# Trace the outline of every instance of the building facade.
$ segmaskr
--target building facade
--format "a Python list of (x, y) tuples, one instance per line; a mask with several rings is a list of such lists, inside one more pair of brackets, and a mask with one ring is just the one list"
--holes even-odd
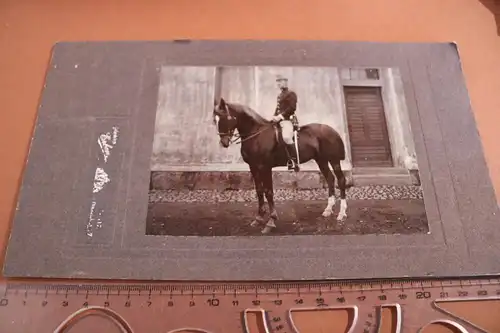
[[(274, 112), (279, 91), (275, 81), (276, 75), (281, 74), (288, 78), (289, 88), (298, 94), (297, 114), (300, 124), (316, 122), (328, 124), (340, 133), (346, 146), (346, 159), (341, 166), (355, 182), (391, 184), (409, 183), (418, 184), (418, 166), (403, 85), (399, 71), (395, 68), (286, 67), (162, 67), (151, 167), (152, 172), (230, 172), (247, 171), (248, 167), (241, 158), (239, 144), (222, 149), (212, 118), (213, 105), (215, 96), (221, 96), (227, 101), (248, 105), (265, 118), (270, 119)], [(318, 168), (313, 160), (302, 166), (303, 172), (318, 172)], [(286, 168), (276, 168), (275, 172), (285, 172)]]

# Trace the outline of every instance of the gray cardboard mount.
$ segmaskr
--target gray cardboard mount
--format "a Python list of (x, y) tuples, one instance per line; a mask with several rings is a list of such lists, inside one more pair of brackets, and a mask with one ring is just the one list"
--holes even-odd
[[(500, 272), (500, 233), (497, 204), (463, 77), (457, 45), (453, 43), (392, 43), (313, 41), (134, 41), (128, 42), (60, 42), (54, 46), (14, 220), (6, 254), (4, 273), (6, 277), (32, 277), (181, 280), (243, 280), (371, 278), (474, 275), (496, 274)], [(430, 234), (400, 235), (239, 237), (173, 237), (145, 235), (145, 222), (148, 198), (149, 169), (159, 81), (159, 68), (164, 65), (358, 66), (397, 67), (401, 73), (415, 142), (430, 229)], [(109, 183), (105, 191), (93, 194), (93, 181), (101, 152), (96, 142), (101, 132), (120, 137), (105, 168), (108, 175), (117, 181)], [(105, 213), (94, 221), (101, 224), (90, 240), (86, 236), (90, 211)], [(113, 127), (119, 128), (119, 133), (113, 133)]]

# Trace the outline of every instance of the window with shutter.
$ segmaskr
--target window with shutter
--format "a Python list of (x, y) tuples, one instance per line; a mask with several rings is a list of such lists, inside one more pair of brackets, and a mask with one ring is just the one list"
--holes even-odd
[(352, 158), (353, 167), (392, 167), (393, 165), (387, 126), (380, 87), (371, 87), (345, 86), (344, 90), (348, 127), (349, 132)]

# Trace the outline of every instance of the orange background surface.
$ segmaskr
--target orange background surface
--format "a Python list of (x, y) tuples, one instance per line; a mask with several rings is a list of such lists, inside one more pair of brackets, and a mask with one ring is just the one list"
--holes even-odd
[(457, 42), (461, 56), (467, 85), (495, 190), (500, 192), (500, 89), (500, 43), (494, 15), (484, 4), (493, 7), (495, 1), (461, 0), (309, 0), (305, 1), (293, 0), (239, 0), (134, 0), (88, 0), (84, 1), (60, 0), (0, 0), (0, 186), (0, 249), (5, 248), (36, 115), (38, 104), (52, 45), (57, 41), (92, 40), (159, 40), (180, 38), (203, 39), (280, 39), (299, 40), (303, 39), (328, 40), (410, 42)]

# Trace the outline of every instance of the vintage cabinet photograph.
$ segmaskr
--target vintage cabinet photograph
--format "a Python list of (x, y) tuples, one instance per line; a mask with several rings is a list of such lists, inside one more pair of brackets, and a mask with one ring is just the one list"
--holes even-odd
[(340, 67), (230, 66), (162, 66), (161, 71), (151, 159), (151, 175), (146, 233), (150, 235), (215, 236), (349, 234), (402, 234), (425, 233), (429, 231), (414, 142), (399, 68)]
[(495, 259), (499, 253), (498, 204), (488, 171), (463, 75), (457, 46), (452, 43), (394, 43), (319, 41), (111, 41), (103, 42), (61, 42), (54, 45), (44, 83), (11, 228), (3, 272), (8, 277), (63, 277), (198, 280), (326, 279), (479, 274), (489, 274), (498, 270)]

